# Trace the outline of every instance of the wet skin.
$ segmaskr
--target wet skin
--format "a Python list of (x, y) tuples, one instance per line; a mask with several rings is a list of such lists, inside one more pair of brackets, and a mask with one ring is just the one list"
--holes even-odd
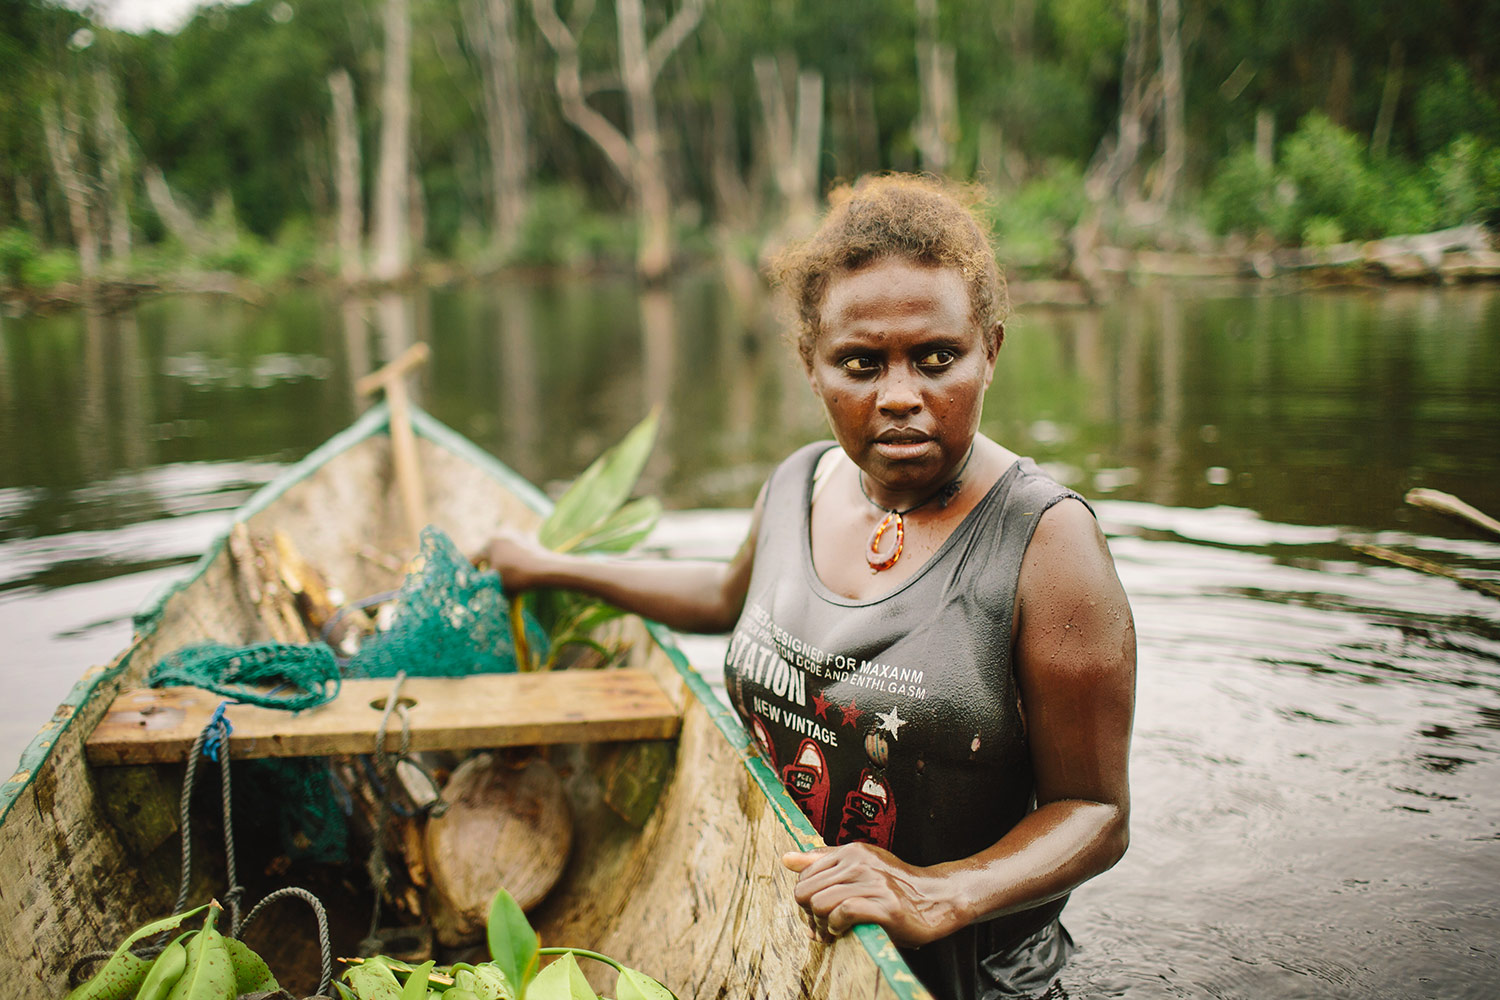
[[(975, 921), (1021, 910), (1061, 896), (1118, 861), (1128, 844), (1128, 753), (1134, 697), (1135, 641), (1133, 619), (1102, 534), (1084, 504), (1064, 499), (1041, 516), (1023, 561), (1017, 592), (1013, 653), (1035, 774), (1038, 808), (980, 854), (932, 866), (912, 866), (879, 847), (858, 843), (784, 855), (783, 864), (799, 874), (795, 895), (822, 934), (838, 935), (861, 921), (881, 924), (898, 944), (917, 947)], [(856, 599), (884, 594), (915, 573), (1016, 458), (977, 431), (983, 396), (994, 371), (1000, 329), (989, 339), (970, 320), (961, 274), (887, 258), (832, 278), (823, 304), (823, 329), (806, 372), (840, 446), (813, 508), (810, 528), (815, 569), (829, 588)], [(731, 563), (599, 561), (553, 554), (513, 532), (494, 539), (482, 554), (502, 573), (507, 590), (570, 586), (685, 631), (724, 632), (735, 626), (748, 590), (762, 503), (758, 499), (749, 536)], [(879, 513), (860, 492), (861, 481), (874, 501), (901, 509), (925, 499), (953, 477), (973, 445), (959, 492), (945, 508), (932, 504), (907, 516), (907, 549), (892, 569), (872, 574), (861, 553)]]
[[(831, 280), (822, 310), (821, 330), (806, 372), (840, 448), (810, 515), (813, 563), (825, 585), (842, 596), (863, 601), (891, 591), (920, 569), (1017, 456), (977, 434), (985, 392), (992, 379), (1003, 330), (998, 326), (986, 337), (971, 319), (968, 292), (957, 269), (920, 266), (887, 258)], [(945, 505), (926, 503), (904, 517), (905, 541), (898, 563), (875, 576), (862, 556), (886, 509), (908, 510), (933, 496), (961, 472), (959, 492)]]
[(985, 338), (971, 320), (968, 292), (957, 269), (922, 267), (889, 258), (832, 281), (822, 309), (822, 327), (806, 374), (823, 405), (836, 440), (853, 463), (862, 470), (872, 499), (888, 508), (905, 508), (922, 501), (956, 473), (977, 433), (985, 391), (993, 376), (1000, 333)]

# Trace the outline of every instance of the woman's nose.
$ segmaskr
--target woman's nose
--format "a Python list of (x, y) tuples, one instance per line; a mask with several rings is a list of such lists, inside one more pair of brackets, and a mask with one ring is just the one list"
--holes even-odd
[(904, 370), (899, 367), (892, 367), (880, 381), (880, 388), (878, 403), (881, 412), (895, 416), (910, 415), (920, 410), (922, 405), (921, 395), (913, 373)]

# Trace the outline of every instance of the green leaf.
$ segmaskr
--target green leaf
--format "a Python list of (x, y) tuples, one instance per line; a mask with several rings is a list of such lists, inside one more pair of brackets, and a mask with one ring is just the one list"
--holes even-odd
[(591, 635), (595, 629), (610, 621), (623, 617), (624, 612), (614, 606), (602, 601), (586, 600), (575, 603), (554, 628), (552, 633), (554, 641), (562, 641), (567, 638)]
[(598, 1000), (577, 962), (576, 958), (570, 953), (566, 953), (538, 973), (525, 992), (525, 1000)]
[(623, 505), (606, 518), (589, 535), (575, 547), (575, 551), (616, 553), (627, 551), (648, 536), (662, 513), (662, 506), (658, 498), (649, 496), (639, 498)]
[(435, 964), (434, 960), (428, 960), (411, 972), (400, 994), (400, 1000), (426, 1000), (428, 992), (428, 977)]
[(616, 986), (616, 1000), (676, 1000), (675, 995), (658, 981), (636, 970), (624, 967), (620, 973)]
[(560, 552), (570, 551), (600, 529), (604, 523), (628, 498), (645, 465), (653, 446), (659, 423), (659, 410), (654, 410), (617, 444), (607, 450), (585, 470), (557, 502), (552, 513), (541, 526), (538, 537), (541, 544)]
[(205, 904), (194, 909), (170, 916), (146, 925), (132, 933), (116, 950), (110, 959), (131, 948), (135, 943), (160, 933), (178, 928), (187, 918), (197, 915), (212, 906), (217, 908), (219, 904), (215, 903)]
[(484, 1000), (516, 1000), (517, 996), (515, 989), (502, 971), (493, 963), (483, 963), (473, 968), (476, 981), (474, 990)]
[(487, 939), (492, 961), (509, 983), (523, 995), (527, 992), (527, 985), (536, 973), (540, 941), (521, 908), (507, 891), (502, 888), (492, 901), (487, 920)]
[(403, 992), (400, 984), (391, 968), (378, 956), (357, 965), (351, 965), (340, 977), (352, 987), (353, 991), (360, 1000), (402, 1000)]

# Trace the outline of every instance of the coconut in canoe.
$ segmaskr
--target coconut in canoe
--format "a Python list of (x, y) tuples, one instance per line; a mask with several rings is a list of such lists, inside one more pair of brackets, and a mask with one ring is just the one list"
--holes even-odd
[[(344, 679), (334, 699), (299, 712), (230, 704), (228, 754), (239, 768), (266, 761), (340, 761), (355, 791), (381, 787), (359, 762), (404, 749), (458, 762), (443, 786), (450, 811), (440, 819), (362, 808), (357, 793), (338, 805), (352, 819), (387, 823), (369, 836), (403, 878), (388, 880), (381, 925), (444, 913), (438, 929), (410, 926), (418, 950), (431, 944), (439, 959), (464, 953), (440, 940), (470, 940), (460, 901), (434, 902), (435, 872), (417, 869), (478, 851), (473, 830), (406, 849), (440, 822), (457, 831), (457, 817), (487, 796), (516, 813), (525, 791), (472, 775), (474, 753), (486, 758), (481, 776), (543, 760), (565, 793), (566, 832), (551, 832), (556, 880), (528, 912), (544, 944), (593, 948), (659, 980), (684, 999), (725, 997), (914, 1000), (927, 997), (882, 929), (864, 925), (830, 943), (819, 940), (793, 897), (794, 876), (778, 862), (783, 852), (817, 845), (818, 839), (735, 717), (659, 627), (630, 618), (612, 622), (614, 660), (605, 670), (408, 678), (397, 692), (390, 678)], [(390, 411), (380, 405), (255, 495), (182, 581), (138, 615), (133, 642), (114, 662), (88, 671), (25, 751), (18, 771), (0, 787), (0, 941), (14, 997), (62, 997), (79, 956), (116, 945), (149, 921), (225, 893), (230, 872), (243, 887), (243, 910), (280, 885), (304, 885), (326, 904), (335, 954), (352, 955), (369, 933), (373, 901), (364, 843), (350, 843), (345, 861), (290, 860), (274, 831), (290, 828), (277, 795), (238, 809), (229, 827), (238, 865), (226, 857), (218, 765), (200, 758), (191, 807), (178, 815), (187, 757), (209, 714), (227, 699), (193, 687), (145, 689), (153, 667), (178, 650), (211, 641), (234, 646), (301, 639), (285, 573), (265, 573), (280, 538), (348, 595), (375, 595), (402, 586), (403, 567), (382, 554), (411, 554), (410, 526), (399, 503), (387, 502), (395, 483)], [(462, 552), (473, 552), (501, 525), (534, 528), (551, 507), (543, 494), (465, 438), (413, 408), (409, 444), (422, 471), (424, 516)], [(288, 987), (308, 994), (319, 984), (316, 924), (301, 903), (277, 901), (244, 935)], [(178, 902), (185, 842), (193, 862), (184, 905)]]

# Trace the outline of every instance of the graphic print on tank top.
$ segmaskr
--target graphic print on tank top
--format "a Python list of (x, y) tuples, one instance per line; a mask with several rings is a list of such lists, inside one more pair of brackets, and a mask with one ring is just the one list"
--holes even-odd
[[(893, 740), (898, 743), (908, 716), (917, 715), (911, 704), (926, 698), (922, 670), (898, 670), (880, 662), (860, 662), (813, 647), (774, 625), (768, 612), (758, 604), (748, 607), (731, 640), (726, 659), (726, 680), (730, 696), (773, 770), (781, 758), (789, 761), (777, 771), (790, 796), (827, 843), (867, 842), (890, 849), (894, 842), (898, 809), (895, 791), (886, 771)], [(792, 756), (784, 759), (782, 746), (796, 740)]]

